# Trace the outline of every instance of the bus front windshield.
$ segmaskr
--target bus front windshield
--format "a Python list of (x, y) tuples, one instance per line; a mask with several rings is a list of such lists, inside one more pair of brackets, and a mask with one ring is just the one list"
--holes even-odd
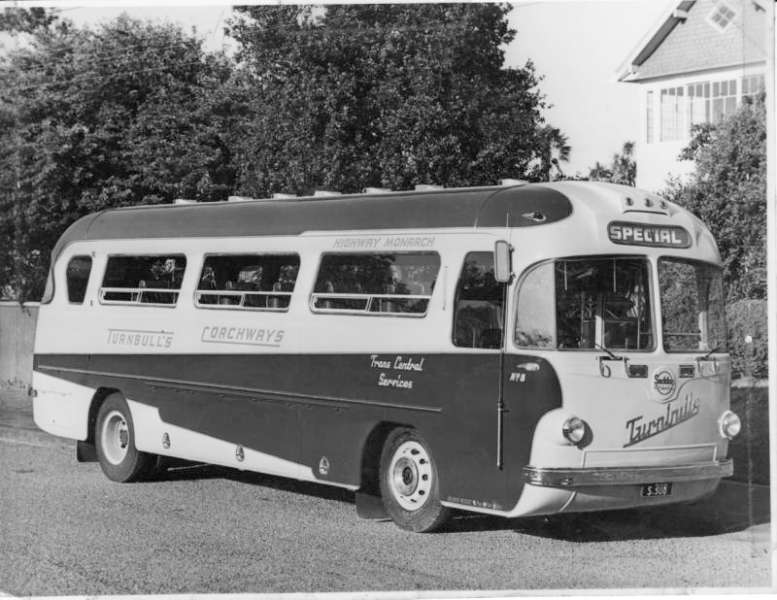
[[(571, 349), (593, 349), (601, 347), (614, 350), (649, 351), (655, 348), (655, 332), (650, 291), (650, 271), (647, 259), (640, 257), (583, 258), (561, 259), (539, 265), (527, 274), (519, 289), (516, 328), (516, 343), (520, 346), (529, 347)], [(555, 305), (547, 300), (555, 296)]]
[(662, 312), (663, 347), (667, 352), (724, 351), (726, 343), (725, 310), (722, 277), (722, 270), (717, 266), (697, 261), (665, 257), (658, 260), (658, 275)]

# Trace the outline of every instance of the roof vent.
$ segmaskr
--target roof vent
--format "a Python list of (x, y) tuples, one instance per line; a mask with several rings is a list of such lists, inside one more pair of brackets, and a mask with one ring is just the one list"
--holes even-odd
[(436, 191), (445, 189), (444, 186), (439, 185), (425, 184), (419, 184), (414, 187), (414, 191)]
[(371, 187), (366, 187), (364, 191), (365, 194), (382, 194), (389, 193), (393, 190), (387, 189), (389, 188)]
[(313, 196), (316, 197), (325, 197), (338, 196), (342, 195), (342, 193), (337, 191), (321, 190), (315, 190)]
[(178, 205), (184, 205), (195, 204), (199, 203), (195, 200), (187, 199), (175, 199), (173, 203), (173, 204)]
[(499, 186), (510, 186), (525, 185), (529, 183), (529, 181), (517, 179), (508, 178), (504, 179), (499, 179)]

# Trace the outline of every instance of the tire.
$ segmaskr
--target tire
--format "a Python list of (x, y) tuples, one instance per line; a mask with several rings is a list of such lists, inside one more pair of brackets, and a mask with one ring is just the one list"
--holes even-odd
[(382, 451), (380, 465), (380, 489), (384, 506), (389, 516), (400, 528), (414, 532), (429, 532), (439, 528), (450, 517), (450, 510), (440, 504), (437, 469), (428, 445), (418, 433), (410, 429), (396, 429), (389, 434)]
[(136, 450), (134, 427), (128, 405), (123, 397), (119, 394), (112, 394), (105, 399), (99, 410), (96, 421), (94, 434), (98, 460), (103, 471), (110, 480), (118, 482), (130, 482), (140, 480), (152, 473), (156, 464), (156, 456)]

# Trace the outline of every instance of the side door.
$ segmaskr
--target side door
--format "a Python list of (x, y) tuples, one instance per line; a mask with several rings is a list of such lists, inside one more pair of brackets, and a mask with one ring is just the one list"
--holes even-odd
[(439, 458), (440, 491), (441, 499), (459, 504), (498, 510), (504, 509), (504, 473), (498, 464), (498, 419), (504, 326), (504, 285), (497, 282), (494, 276), (494, 256), (492, 251), (473, 251), (466, 254), (457, 278), (452, 313), (452, 344), (457, 350), (448, 362), (450, 370), (439, 392), (443, 394), (444, 418), (438, 420), (433, 435), (432, 446)]
[(509, 306), (514, 312), (509, 319), (510, 327), (506, 335), (506, 350), (503, 368), (503, 397), (504, 401), (503, 436), (504, 467), (506, 474), (507, 495), (513, 505), (517, 502), (524, 487), (523, 467), (529, 464), (535, 436), (540, 419), (550, 411), (562, 406), (562, 392), (559, 377), (552, 361), (555, 335), (555, 305), (553, 262), (547, 262), (528, 269), (518, 276)]

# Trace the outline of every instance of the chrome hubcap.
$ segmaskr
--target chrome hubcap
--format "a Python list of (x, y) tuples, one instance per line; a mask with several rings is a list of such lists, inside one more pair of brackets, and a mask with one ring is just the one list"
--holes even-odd
[(432, 484), (432, 470), (431, 461), (428, 454), (422, 445), (415, 441), (408, 441), (399, 446), (392, 459), (389, 471), (389, 482), (391, 491), (395, 499), (405, 510), (412, 511), (419, 510), (426, 502), (430, 496)]
[(113, 410), (108, 414), (103, 423), (100, 440), (104, 456), (111, 463), (115, 465), (119, 465), (127, 455), (130, 437), (128, 424), (123, 414), (117, 410)]

